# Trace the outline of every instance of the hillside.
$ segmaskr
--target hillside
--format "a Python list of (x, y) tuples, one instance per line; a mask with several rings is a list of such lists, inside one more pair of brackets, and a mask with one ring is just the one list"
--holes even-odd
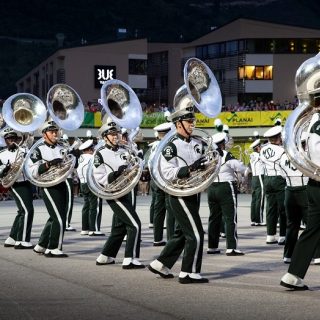
[[(0, 59), (0, 98), (4, 98), (15, 92), (14, 82), (32, 67), (57, 48), (56, 35), (62, 33), (65, 39), (64, 44), (69, 46), (78, 45), (84, 42), (88, 44), (109, 41), (117, 39), (117, 30), (121, 28), (127, 30), (126, 37), (146, 37), (150, 41), (164, 41), (168, 42), (189, 41), (202, 35), (219, 26), (239, 17), (245, 17), (280, 23), (316, 28), (320, 28), (319, 16), (320, 12), (320, 6), (316, 0), (310, 0), (306, 5), (297, 0), (266, 0), (262, 1), (244, 0), (197, 0), (157, 0), (137, 0), (133, 1), (121, 0), (114, 2), (103, 0), (57, 0), (53, 1), (33, 0), (26, 1), (16, 0), (0, 0), (0, 6), (2, 14), (1, 20), (0, 39), (1, 48)], [(48, 42), (31, 41), (32, 39), (44, 39)]]

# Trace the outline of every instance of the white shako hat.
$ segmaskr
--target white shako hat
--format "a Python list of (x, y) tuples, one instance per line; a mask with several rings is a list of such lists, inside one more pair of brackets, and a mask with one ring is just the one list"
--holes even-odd
[(9, 138), (14, 137), (14, 138), (18, 137), (18, 133), (13, 129), (9, 127), (8, 127), (4, 129), (3, 129), (0, 134), (1, 136), (2, 137), (6, 139), (7, 138)]
[(90, 139), (86, 141), (80, 145), (79, 150), (84, 150), (90, 148), (92, 145), (93, 147), (93, 141), (94, 140)]
[(49, 120), (45, 122), (40, 129), (42, 133), (44, 133), (48, 131), (54, 131), (59, 130), (59, 128), (57, 124), (52, 120)]
[(186, 95), (184, 97), (183, 95), (178, 105), (173, 113), (167, 117), (168, 120), (174, 122), (191, 119), (195, 119), (194, 109), (194, 105), (191, 99), (191, 98)]
[(278, 126), (275, 126), (269, 129), (264, 133), (264, 137), (266, 138), (270, 138), (278, 135), (281, 134), (282, 130), (282, 127), (277, 125)]
[(161, 124), (160, 124), (154, 127), (153, 130), (157, 132), (166, 132), (170, 131), (171, 127), (172, 127), (172, 123), (170, 122), (166, 122)]
[(259, 139), (255, 140), (249, 147), (250, 149), (254, 149), (256, 147), (261, 144), (261, 140)]
[(120, 128), (111, 117), (108, 117), (106, 121), (99, 130), (99, 134), (103, 137), (109, 133), (110, 132), (115, 132), (113, 131), (120, 132)]
[(216, 144), (218, 144), (224, 142), (225, 142), (225, 140), (227, 136), (228, 135), (224, 132), (219, 132), (215, 134), (212, 137), (212, 142)]

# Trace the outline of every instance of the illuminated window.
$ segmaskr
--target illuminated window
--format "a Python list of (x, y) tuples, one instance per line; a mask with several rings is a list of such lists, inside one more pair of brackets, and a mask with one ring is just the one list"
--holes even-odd
[(267, 80), (272, 80), (273, 78), (273, 67), (271, 66), (264, 66), (264, 79)]
[(252, 80), (256, 79), (255, 78), (255, 66), (245, 66), (245, 79)]
[(238, 68), (238, 77), (239, 79), (243, 79), (244, 77), (244, 67), (242, 66)]
[(264, 79), (264, 67), (262, 66), (259, 66), (255, 67), (255, 79)]
[(238, 69), (238, 77), (239, 79), (252, 80), (272, 80), (273, 78), (273, 67), (271, 66), (240, 66)]

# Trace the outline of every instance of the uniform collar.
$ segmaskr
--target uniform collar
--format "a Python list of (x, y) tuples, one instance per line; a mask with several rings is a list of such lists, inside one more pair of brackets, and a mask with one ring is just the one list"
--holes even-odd
[(177, 137), (183, 141), (189, 143), (191, 141), (191, 137), (190, 136), (187, 138), (178, 133), (177, 132)]
[(58, 145), (56, 144), (50, 144), (45, 141), (44, 140), (44, 144), (50, 148), (53, 149)]
[(112, 146), (108, 144), (106, 144), (106, 148), (113, 151), (118, 151), (119, 147), (120, 146)]

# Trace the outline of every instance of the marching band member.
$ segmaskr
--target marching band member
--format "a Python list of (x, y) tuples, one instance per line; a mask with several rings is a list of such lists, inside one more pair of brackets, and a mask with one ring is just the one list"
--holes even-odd
[(92, 138), (80, 145), (79, 149), (82, 153), (79, 158), (77, 170), (81, 185), (80, 186), (84, 201), (82, 209), (82, 228), (81, 235), (100, 236), (105, 235), (100, 231), (98, 217), (98, 199), (96, 195), (92, 193), (87, 184), (87, 170), (89, 161), (93, 158), (94, 147)]
[[(46, 257), (54, 257), (61, 258), (69, 256), (62, 251), (63, 238), (66, 225), (66, 221), (67, 189), (66, 182), (63, 181), (55, 185), (43, 188), (42, 191), (44, 201), (50, 217), (45, 225), (38, 242), (34, 249), (36, 253), (42, 254)], [(37, 177), (49, 170), (50, 167), (60, 164), (63, 160), (63, 154), (67, 151), (58, 142), (58, 136), (59, 128), (54, 121), (50, 121), (45, 122), (41, 129), (44, 140), (44, 142), (37, 147), (32, 154), (29, 162), (26, 164), (32, 173), (32, 176)]]
[[(73, 189), (74, 187), (72, 173), (66, 179), (68, 197), (67, 198), (67, 214), (66, 227), (66, 231), (76, 231), (76, 229), (75, 228), (71, 226), (71, 221), (73, 210), (74, 196)], [(68, 138), (69, 137), (65, 134), (63, 134), (62, 138), (63, 142), (69, 145)]]
[[(304, 279), (313, 257), (319, 253), (320, 233), (320, 206), (319, 202), (320, 192), (320, 182), (313, 179), (309, 178), (307, 186), (307, 190), (308, 208), (306, 229), (303, 231), (295, 245), (288, 271), (281, 279), (280, 285), (295, 290), (309, 290), (308, 286), (304, 284), (302, 279)], [(311, 120), (308, 131), (309, 132), (309, 136), (307, 140), (307, 149), (310, 156), (310, 160), (317, 166), (320, 167), (320, 155), (319, 151), (320, 139), (320, 115), (316, 112)], [(315, 104), (320, 105), (320, 100), (319, 95), (315, 97)]]
[[(292, 254), (297, 241), (301, 223), (302, 220), (307, 221), (308, 202), (307, 185), (309, 178), (296, 168), (289, 159), (286, 153), (281, 156), (279, 164), (282, 171), (282, 176), (286, 179), (285, 198), (285, 208), (287, 220), (286, 238), (285, 242), (283, 258), (284, 263), (290, 263)], [(305, 146), (305, 136), (300, 142)]]
[[(163, 246), (167, 243), (163, 239), (163, 232), (164, 222), (167, 213), (167, 239), (169, 239), (173, 236), (174, 232), (174, 218), (169, 203), (169, 195), (157, 186), (155, 182), (151, 179), (152, 205), (149, 210), (153, 210), (153, 229), (154, 239), (153, 246)], [(150, 155), (150, 158), (152, 158), (152, 154), (156, 148), (161, 139), (170, 131), (172, 124), (171, 122), (166, 122), (161, 124), (154, 127), (154, 131), (158, 133), (159, 140), (152, 147)]]
[[(95, 232), (90, 234), (90, 236), (96, 236), (94, 235), (103, 236), (106, 235), (100, 231), (101, 225), (102, 216), (103, 206), (103, 199), (99, 197), (98, 198), (98, 206), (97, 221), (96, 230)], [(97, 140), (99, 140), (95, 137), (94, 137), (91, 130), (87, 130), (86, 135), (87, 139), (89, 140), (93, 140), (93, 146), (94, 150), (97, 148), (98, 144)]]
[[(136, 147), (138, 157), (142, 159), (143, 159), (143, 150), (138, 150), (138, 147), (136, 143), (129, 141), (129, 134), (127, 129), (125, 128), (121, 128), (121, 139), (119, 142), (122, 144), (127, 145), (131, 142), (133, 145), (135, 149)], [(130, 194), (132, 205), (134, 209), (135, 210), (136, 210), (136, 206), (138, 190), (138, 184), (131, 190)]]
[(263, 221), (264, 202), (265, 198), (264, 187), (263, 181), (265, 172), (265, 167), (260, 158), (261, 143), (261, 139), (257, 139), (248, 147), (254, 151), (250, 155), (250, 164), (252, 175), (252, 179), (251, 183), (252, 189), (251, 214), (251, 226), (260, 226), (265, 225)]
[[(17, 215), (13, 223), (10, 233), (10, 235), (6, 240), (4, 244), (5, 247), (13, 247), (16, 249), (32, 249), (34, 247), (30, 241), (31, 237), (31, 232), (34, 213), (32, 187), (31, 183), (24, 177), (22, 172), (15, 182), (10, 188), (10, 192), (14, 199), (18, 208)], [(17, 132), (10, 128), (5, 128), (2, 133), (7, 147), (0, 151), (0, 178), (3, 178), (7, 174), (15, 160), (18, 152), (26, 152), (17, 145), (18, 137)]]
[(247, 167), (240, 161), (234, 158), (233, 155), (225, 150), (226, 140), (227, 134), (224, 132), (219, 132), (213, 135), (213, 141), (217, 146), (217, 150), (222, 158), (220, 171), (217, 177), (208, 189), (208, 201), (210, 212), (208, 224), (208, 254), (219, 254), (220, 250), (218, 249), (221, 224), (224, 220), (226, 237), (226, 256), (235, 256), (244, 255), (244, 253), (236, 248), (238, 239), (237, 234), (237, 186), (235, 173), (239, 173), (243, 174)]
[[(148, 267), (150, 271), (164, 278), (174, 278), (171, 269), (183, 251), (181, 271), (179, 275), (179, 281), (181, 284), (196, 283), (207, 283), (208, 279), (204, 278), (200, 275), (202, 260), (204, 232), (199, 213), (199, 195), (195, 194), (190, 196), (181, 197), (170, 195), (169, 202), (177, 223), (173, 237), (169, 240), (156, 260), (152, 261)], [(204, 149), (202, 141), (192, 137), (192, 135), (195, 125), (195, 117), (193, 105), (188, 104), (179, 107), (170, 117), (176, 128), (176, 133), (164, 148), (160, 157), (160, 162), (164, 177), (168, 180), (187, 177), (191, 172), (201, 168), (205, 160), (203, 156)]]
[[(266, 131), (263, 137), (268, 138), (268, 143), (261, 148), (260, 153), (260, 159), (265, 165), (265, 172), (264, 183), (266, 198), (266, 212), (267, 234), (266, 244), (273, 244), (277, 243), (280, 245), (285, 245), (286, 225), (286, 217), (284, 204), (285, 196), (285, 189), (286, 183), (281, 174), (281, 169), (279, 165), (279, 161), (284, 152), (281, 135), (282, 129), (281, 125), (275, 125), (275, 126)], [(278, 241), (276, 240), (277, 226), (278, 218), (280, 225), (280, 235)]]
[[(99, 257), (95, 260), (97, 265), (103, 265), (114, 264), (115, 260), (124, 238), (127, 235), (125, 255), (122, 265), (122, 269), (140, 269), (146, 267), (138, 260), (140, 253), (141, 225), (140, 220), (132, 204), (130, 193), (120, 198), (107, 201), (114, 213), (112, 222), (111, 233), (106, 242)], [(126, 150), (118, 145), (118, 136), (120, 129), (112, 119), (108, 118), (105, 124), (101, 127), (99, 131), (105, 142), (105, 146), (98, 150), (95, 156), (93, 174), (97, 182), (103, 185), (111, 184), (116, 179), (128, 168), (127, 159), (128, 154)]]

